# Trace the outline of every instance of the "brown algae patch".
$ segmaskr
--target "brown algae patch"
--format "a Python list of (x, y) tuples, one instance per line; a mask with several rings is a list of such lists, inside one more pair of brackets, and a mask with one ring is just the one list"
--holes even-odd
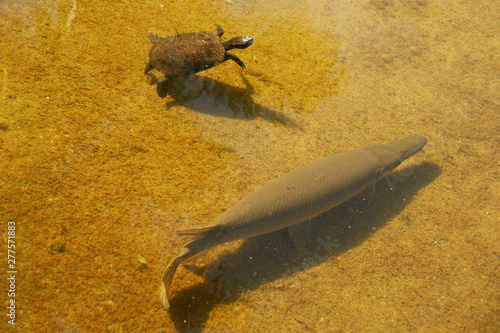
[(8, 120), (0, 117), (0, 130), (4, 130), (5, 131), (9, 129), (10, 124)]

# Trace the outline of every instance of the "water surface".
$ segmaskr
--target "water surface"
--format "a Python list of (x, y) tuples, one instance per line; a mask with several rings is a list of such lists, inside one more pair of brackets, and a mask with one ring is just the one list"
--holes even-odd
[[(150, 331), (288, 331), (294, 332), (387, 331), (498, 331), (499, 313), (499, 171), (498, 6), (497, 2), (311, 0), (303, 3), (284, 1), (11, 1), (0, 4), (0, 218), (5, 227), (8, 220), (17, 222), (17, 326), (23, 331)], [(305, 249), (296, 249), (282, 232), (220, 246), (199, 259), (194, 268), (178, 270), (171, 291), (172, 311), (164, 312), (157, 295), (162, 270), (185, 242), (174, 234), (177, 229), (203, 226), (247, 194), (280, 175), (321, 157), (375, 143), (389, 141), (411, 135), (424, 135), (429, 141), (423, 151), (409, 160), (393, 175), (379, 182), (370, 205), (348, 203), (317, 218)], [(150, 31), (166, 37), (180, 32), (215, 31), (215, 23), (225, 29), (224, 40), (250, 34), (256, 41), (249, 49), (232, 51), (247, 64), (245, 72), (232, 61), (176, 82), (173, 93), (161, 100), (143, 76), (151, 45), (146, 36)], [(7, 227), (2, 232), (2, 248), (6, 249)]]

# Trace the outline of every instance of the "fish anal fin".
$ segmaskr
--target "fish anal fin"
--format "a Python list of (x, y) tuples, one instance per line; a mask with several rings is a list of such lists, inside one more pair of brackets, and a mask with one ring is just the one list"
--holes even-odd
[(311, 228), (311, 219), (307, 220), (291, 226), (287, 228), (287, 232), (290, 239), (296, 248), (300, 249), (304, 248), (309, 236)]

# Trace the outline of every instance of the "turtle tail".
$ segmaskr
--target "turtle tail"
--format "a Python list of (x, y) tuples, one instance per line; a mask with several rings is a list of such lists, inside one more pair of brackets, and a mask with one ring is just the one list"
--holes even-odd
[(144, 73), (145, 75), (149, 72), (154, 69), (154, 68), (151, 63), (152, 62), (148, 62), (145, 68), (145, 72)]

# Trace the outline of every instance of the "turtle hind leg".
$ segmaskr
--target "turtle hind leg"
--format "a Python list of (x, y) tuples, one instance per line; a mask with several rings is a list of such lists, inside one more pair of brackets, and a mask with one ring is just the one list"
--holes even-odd
[(166, 80), (168, 79), (164, 77), (162, 78), (156, 82), (156, 89), (159, 97), (164, 98), (165, 98), (168, 93), (170, 86), (170, 80)]
[(224, 33), (224, 32), (222, 28), (217, 24), (216, 25), (217, 30), (217, 34), (220, 38)]
[(147, 36), (151, 43), (155, 44), (160, 42), (162, 38), (157, 34), (151, 33), (150, 32)]
[(246, 69), (246, 67), (242, 60), (235, 55), (231, 53), (227, 52), (226, 53), (224, 60), (224, 61), (228, 60), (232, 60), (236, 62), (238, 65), (244, 69)]

